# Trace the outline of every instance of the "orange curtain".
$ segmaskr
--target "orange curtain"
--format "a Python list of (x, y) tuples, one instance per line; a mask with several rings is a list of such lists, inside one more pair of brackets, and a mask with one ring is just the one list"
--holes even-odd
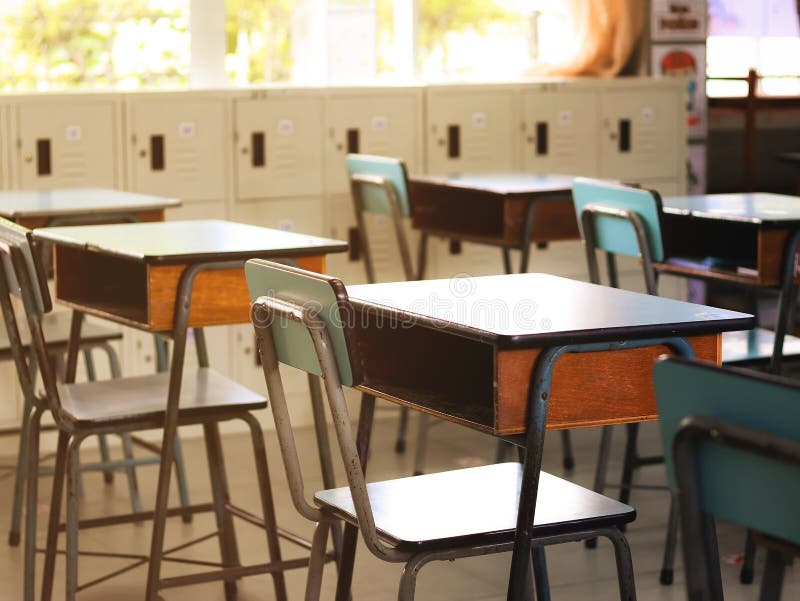
[(570, 60), (558, 65), (551, 65), (545, 69), (549, 74), (576, 75), (612, 76), (618, 74), (627, 64), (642, 34), (646, 11), (646, 0), (567, 0), (567, 8), (578, 42), (578, 50)]

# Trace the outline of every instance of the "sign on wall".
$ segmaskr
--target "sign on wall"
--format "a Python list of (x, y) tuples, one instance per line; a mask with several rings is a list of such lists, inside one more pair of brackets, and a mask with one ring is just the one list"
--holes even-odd
[(653, 44), (651, 51), (652, 63), (651, 67), (653, 76), (676, 76), (685, 77), (687, 81), (687, 97), (686, 102), (688, 135), (690, 139), (704, 138), (707, 130), (707, 100), (705, 91), (706, 69), (704, 44)]
[(704, 0), (653, 0), (651, 14), (651, 40), (656, 41), (694, 41), (703, 42), (706, 36), (707, 26), (706, 4)]

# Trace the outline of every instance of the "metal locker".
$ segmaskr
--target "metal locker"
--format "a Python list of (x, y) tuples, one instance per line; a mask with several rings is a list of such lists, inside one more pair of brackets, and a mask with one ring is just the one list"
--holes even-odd
[(235, 137), (236, 141), (236, 199), (273, 198), (322, 194), (323, 173), (322, 162), (322, 94), (313, 95), (265, 91), (258, 93), (259, 97), (234, 100)]
[(598, 172), (598, 96), (595, 90), (574, 84), (560, 82), (540, 85), (522, 92), (521, 161), (523, 171), (538, 173), (563, 173), (594, 177)]
[(427, 114), (426, 136), (427, 172), (435, 174), (474, 171), (508, 171), (517, 168), (518, 113), (517, 106), (517, 89), (506, 86), (479, 87), (481, 88), (458, 86), (429, 87), (426, 97)]
[(46, 96), (37, 98), (23, 98), (16, 108), (16, 152), (14, 156), (16, 181), (20, 188), (31, 189), (84, 186), (114, 188), (120, 185), (118, 162), (120, 157), (119, 106), (117, 99), (99, 99), (82, 96)]
[(685, 149), (681, 151), (681, 145), (686, 147), (685, 122), (685, 90), (674, 85), (660, 85), (652, 79), (643, 81), (644, 85), (635, 87), (613, 81), (600, 93), (600, 118), (602, 126), (600, 134), (600, 173), (602, 177), (617, 178), (627, 182), (637, 182), (649, 178), (675, 178), (685, 167)]
[(318, 197), (311, 198), (295, 198), (273, 199), (238, 203), (231, 208), (231, 219), (235, 221), (265, 227), (311, 235), (324, 236), (324, 221), (322, 209), (322, 199)]
[(325, 151), (325, 189), (328, 194), (350, 194), (345, 164), (345, 156), (348, 152), (389, 156), (403, 159), (411, 171), (419, 170), (419, 132), (421, 125), (421, 96), (418, 88), (398, 88), (397, 90), (365, 91), (332, 91), (325, 101), (324, 147)]
[(128, 129), (131, 152), (129, 158), (130, 171), (129, 186), (133, 191), (179, 198), (184, 201), (221, 199), (226, 197), (226, 169), (228, 141), (227, 130), (226, 105), (224, 99), (199, 97), (194, 93), (132, 97), (128, 104)]

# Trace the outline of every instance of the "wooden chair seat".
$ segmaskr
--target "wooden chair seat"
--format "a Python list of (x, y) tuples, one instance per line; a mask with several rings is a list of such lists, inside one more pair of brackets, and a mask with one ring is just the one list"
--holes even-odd
[[(130, 426), (134, 422), (138, 430), (143, 422), (152, 422), (154, 428), (163, 426), (169, 379), (169, 373), (156, 374), (105, 381), (58, 385), (62, 405), (63, 417), (77, 429), (100, 427)], [(244, 412), (267, 408), (266, 399), (209, 368), (186, 368), (183, 373), (180, 406), (180, 419), (184, 421), (211, 416), (238, 415)]]
[[(722, 337), (722, 360), (725, 365), (756, 365), (761, 363), (768, 364), (773, 355), (774, 332), (763, 328), (756, 328), (749, 331), (723, 332)], [(783, 357), (789, 359), (800, 357), (800, 337), (787, 334), (784, 339), (783, 350)]]
[[(519, 493), (522, 478), (521, 463), (510, 462), (371, 483), (367, 487), (378, 533), (389, 543), (400, 548), (435, 544), (441, 540), (452, 546), (454, 540), (472, 537), (491, 538), (499, 541), (513, 541), (517, 518)], [(628, 523), (636, 519), (634, 508), (547, 473), (541, 471), (533, 537), (563, 534), (576, 530), (600, 529)], [(344, 520), (356, 525), (355, 511), (349, 487), (318, 491), (314, 497), (317, 504)]]

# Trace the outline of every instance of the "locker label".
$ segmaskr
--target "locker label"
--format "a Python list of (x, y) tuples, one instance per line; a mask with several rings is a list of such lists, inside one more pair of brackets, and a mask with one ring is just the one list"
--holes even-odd
[(294, 136), (294, 125), (293, 120), (289, 119), (280, 119), (277, 124), (277, 131), (279, 135), (284, 136)]
[(71, 142), (80, 140), (82, 136), (82, 130), (81, 126), (77, 125), (68, 125), (65, 129), (65, 140)]
[(654, 117), (654, 111), (652, 107), (643, 107), (641, 110), (641, 117), (643, 121), (648, 122), (653, 121)]
[(557, 118), (559, 125), (563, 126), (567, 126), (571, 125), (573, 116), (572, 111), (568, 110), (562, 110), (558, 112), (558, 116)]
[(487, 123), (487, 115), (483, 112), (475, 112), (472, 116), (472, 124), (474, 128), (485, 128)]
[(183, 138), (191, 138), (195, 137), (196, 133), (196, 122), (186, 121), (184, 122), (180, 122), (178, 126), (178, 135)]
[(377, 116), (373, 116), (371, 122), (372, 130), (377, 131), (383, 131), (388, 129), (388, 117), (381, 115)]

